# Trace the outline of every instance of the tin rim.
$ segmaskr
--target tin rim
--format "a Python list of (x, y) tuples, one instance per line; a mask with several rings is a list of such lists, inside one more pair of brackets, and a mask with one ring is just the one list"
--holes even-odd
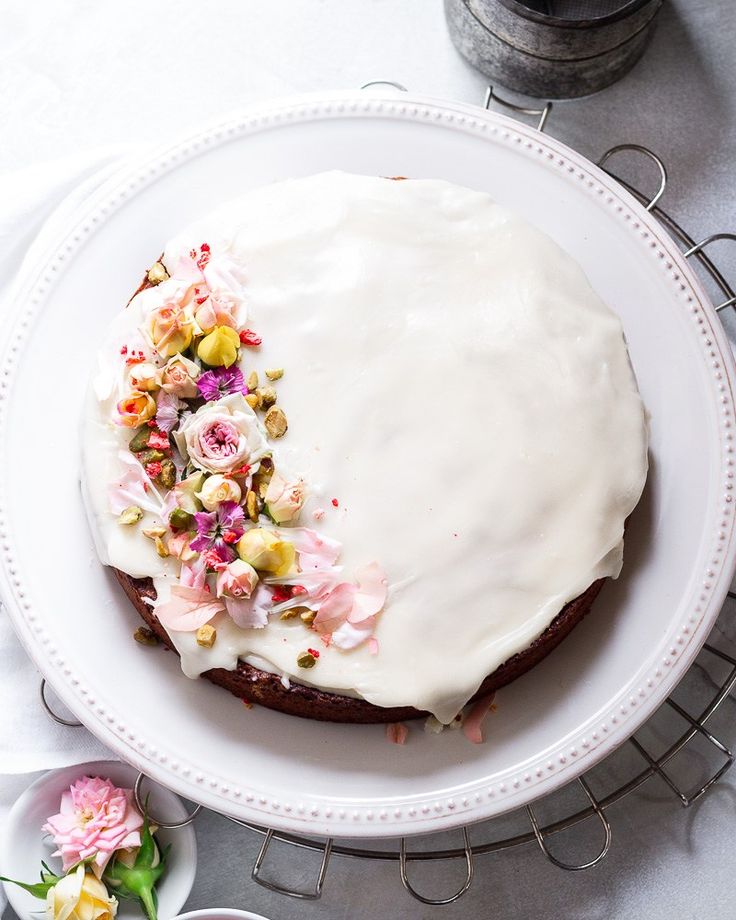
[(519, 0), (499, 0), (500, 3), (510, 11), (525, 19), (549, 26), (570, 29), (581, 29), (608, 25), (630, 16), (649, 5), (653, 6), (655, 14), (660, 8), (662, 0), (629, 0), (616, 10), (606, 15), (577, 20), (566, 19), (532, 9)]

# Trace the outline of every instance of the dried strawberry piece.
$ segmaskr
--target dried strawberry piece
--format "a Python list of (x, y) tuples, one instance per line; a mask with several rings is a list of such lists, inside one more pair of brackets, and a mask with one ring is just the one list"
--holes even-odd
[(260, 346), (262, 343), (262, 337), (258, 336), (256, 333), (249, 329), (240, 330), (239, 336), (241, 344), (252, 347)]

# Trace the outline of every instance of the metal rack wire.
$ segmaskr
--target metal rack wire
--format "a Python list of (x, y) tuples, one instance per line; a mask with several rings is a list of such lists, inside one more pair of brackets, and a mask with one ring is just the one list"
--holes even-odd
[[(412, 897), (424, 904), (436, 906), (456, 902), (472, 885), (476, 858), (536, 842), (544, 856), (559, 869), (579, 872), (597, 865), (607, 855), (613, 837), (607, 810), (655, 777), (659, 777), (684, 808), (690, 807), (733, 766), (734, 754), (707, 726), (736, 687), (736, 658), (707, 642), (682, 683), (694, 672), (726, 665), (729, 672), (720, 680), (712, 679), (712, 694), (695, 716), (670, 696), (659, 711), (667, 710), (684, 723), (681, 732), (656, 757), (635, 734), (623, 745), (634, 751), (641, 769), (634, 768), (606, 794), (596, 794), (588, 774), (582, 775), (566, 788), (577, 787), (588, 802), (582, 807), (573, 808), (557, 820), (541, 823), (538, 814), (542, 801), (524, 807), (528, 830), (472, 844), (468, 827), (461, 828), (462, 847), (409, 851), (407, 839), (402, 837), (393, 848), (379, 849), (281, 832), (229, 817), (235, 823), (264, 837), (250, 875), (253, 881), (270, 890), (298, 899), (313, 900), (320, 899), (332, 857), (354, 858), (397, 862), (402, 885)], [(665, 165), (655, 153), (640, 145), (624, 144), (609, 149), (597, 162), (602, 167), (624, 150), (645, 157), (657, 167), (661, 181), (654, 196), (648, 196), (617, 176), (617, 181), (651, 212), (683, 248), (683, 256), (695, 259), (724, 299), (715, 309), (719, 312), (736, 305), (736, 294), (707, 253), (707, 246), (718, 240), (736, 240), (736, 233), (716, 233), (696, 243), (658, 204), (666, 188), (668, 179)], [(322, 856), (313, 887), (306, 889), (291, 888), (263, 875), (269, 849), (275, 840), (301, 851), (312, 851)], [(459, 888), (445, 897), (429, 897), (419, 892), (410, 879), (410, 863), (463, 859), (466, 874)], [(593, 817), (600, 825), (603, 837), (599, 849), (584, 859), (569, 862), (552, 852), (551, 840), (567, 829), (576, 828)], [(673, 777), (672, 766), (678, 756), (700, 739), (719, 763), (707, 779), (686, 790)], [(495, 103), (520, 115), (538, 118), (537, 130), (544, 131), (552, 106), (551, 102), (540, 108), (530, 108), (507, 101), (488, 87), (483, 107)], [(47, 699), (45, 681), (41, 682), (41, 703), (52, 718), (64, 726), (82, 724), (56, 714)], [(187, 819), (178, 823), (165, 823), (156, 819), (157, 825), (180, 828), (194, 821), (203, 806), (197, 805)], [(474, 834), (490, 835), (500, 818), (474, 825)], [(731, 616), (736, 593), (730, 592), (719, 622)], [(140, 774), (135, 786), (136, 801), (141, 806), (144, 775)], [(389, 85), (402, 92), (404, 87), (391, 81), (375, 81), (364, 86)], [(640, 735), (657, 717), (656, 713), (636, 734)]]

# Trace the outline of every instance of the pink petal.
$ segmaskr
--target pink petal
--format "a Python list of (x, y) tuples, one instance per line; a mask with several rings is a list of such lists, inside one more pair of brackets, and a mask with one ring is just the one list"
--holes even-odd
[(388, 723), (386, 726), (386, 736), (388, 741), (394, 744), (404, 745), (409, 733), (407, 726), (402, 723)]
[(162, 501), (156, 488), (140, 463), (128, 450), (119, 452), (118, 458), (123, 468), (121, 476), (110, 484), (108, 491), (108, 500), (110, 509), (113, 514), (119, 514), (124, 510), (132, 505), (136, 505), (155, 514), (161, 513)]
[(180, 570), (180, 581), (182, 586), (199, 590), (203, 590), (206, 582), (206, 563), (202, 555), (189, 562), (183, 563)]
[(352, 608), (355, 594), (357, 589), (352, 583), (342, 582), (331, 591), (323, 602), (313, 622), (314, 627), (321, 633), (331, 633), (346, 621)]
[(482, 723), (490, 708), (496, 694), (493, 693), (482, 697), (472, 704), (464, 718), (463, 723), (463, 733), (472, 743), (479, 744), (483, 742), (482, 727)]
[(338, 647), (347, 650), (356, 648), (371, 637), (375, 624), (375, 618), (369, 618), (356, 625), (354, 625), (348, 621), (344, 622), (332, 632), (332, 643)]
[(387, 580), (384, 572), (377, 562), (373, 562), (359, 570), (356, 575), (359, 587), (354, 599), (353, 607), (348, 618), (351, 623), (358, 623), (379, 613), (385, 604), (387, 595)]
[(168, 629), (185, 632), (195, 631), (219, 613), (224, 611), (224, 606), (221, 601), (215, 598), (207, 591), (182, 585), (174, 585), (171, 589), (171, 600), (154, 608), (154, 612), (162, 624)]
[(368, 648), (371, 655), (377, 655), (379, 652), (379, 642), (375, 637), (371, 637), (368, 641)]
[(239, 599), (228, 597), (222, 598), (228, 613), (238, 627), (245, 628), (262, 628), (268, 624), (268, 613), (271, 606), (271, 593), (264, 585), (259, 584), (251, 597), (247, 599)]
[(204, 277), (202, 271), (197, 264), (195, 260), (188, 255), (179, 257), (170, 275), (178, 281), (184, 281), (197, 284), (204, 284)]
[(278, 531), (280, 538), (293, 543), (298, 554), (300, 567), (303, 571), (314, 569), (321, 569), (333, 566), (341, 552), (342, 544), (309, 528), (299, 527), (282, 528)]

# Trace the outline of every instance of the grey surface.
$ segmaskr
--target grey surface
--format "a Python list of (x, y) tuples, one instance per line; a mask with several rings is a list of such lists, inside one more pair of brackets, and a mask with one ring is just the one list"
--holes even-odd
[[(65, 0), (30, 5), (13, 0), (6, 4), (0, 44), (0, 118), (5, 128), (0, 169), (9, 169), (100, 143), (158, 139), (248, 100), (300, 90), (354, 86), (381, 77), (399, 80), (413, 90), (469, 101), (481, 101), (485, 81), (460, 59), (447, 37), (440, 3), (433, 0), (305, 0), (268, 4), (251, 0), (222, 0), (217, 5), (186, 2), (103, 4)], [(736, 914), (735, 874), (736, 776), (726, 779), (690, 811), (684, 812), (659, 780), (610, 811), (615, 835), (610, 854), (599, 867), (584, 873), (565, 873), (548, 864), (534, 845), (482, 859), (472, 890), (455, 906), (444, 909), (421, 907), (402, 892), (396, 865), (334, 860), (320, 903), (296, 902), (265, 891), (248, 880), (259, 840), (220, 817), (207, 813), (196, 823), (201, 865), (189, 907), (226, 906), (252, 909), (272, 918), (419, 918), (438, 916), (520, 920), (527, 917), (623, 920), (635, 916), (653, 920), (719, 920)], [(649, 52), (625, 79), (596, 97), (555, 105), (548, 131), (593, 159), (615, 144), (634, 141), (651, 147), (666, 159), (672, 179), (663, 204), (696, 238), (717, 230), (736, 229), (732, 153), (736, 146), (736, 77), (733, 48), (736, 8), (732, 0), (673, 0), (665, 6)], [(267, 867), (272, 876), (304, 886), (311, 883), (316, 861), (281, 848)], [(460, 867), (442, 865), (420, 874), (429, 891), (445, 893), (459, 881)], [(707, 772), (706, 760), (696, 751), (684, 757), (674, 769), (692, 783)], [(680, 693), (688, 706), (704, 694), (712, 678), (698, 670)], [(622, 157), (619, 169), (629, 177), (655, 188), (655, 175)], [(714, 250), (732, 279), (736, 277), (736, 244), (721, 244)], [(728, 743), (736, 743), (733, 703), (716, 725)], [(596, 842), (593, 828), (582, 842), (587, 853)], [(600, 774), (601, 789), (613, 779)]]

